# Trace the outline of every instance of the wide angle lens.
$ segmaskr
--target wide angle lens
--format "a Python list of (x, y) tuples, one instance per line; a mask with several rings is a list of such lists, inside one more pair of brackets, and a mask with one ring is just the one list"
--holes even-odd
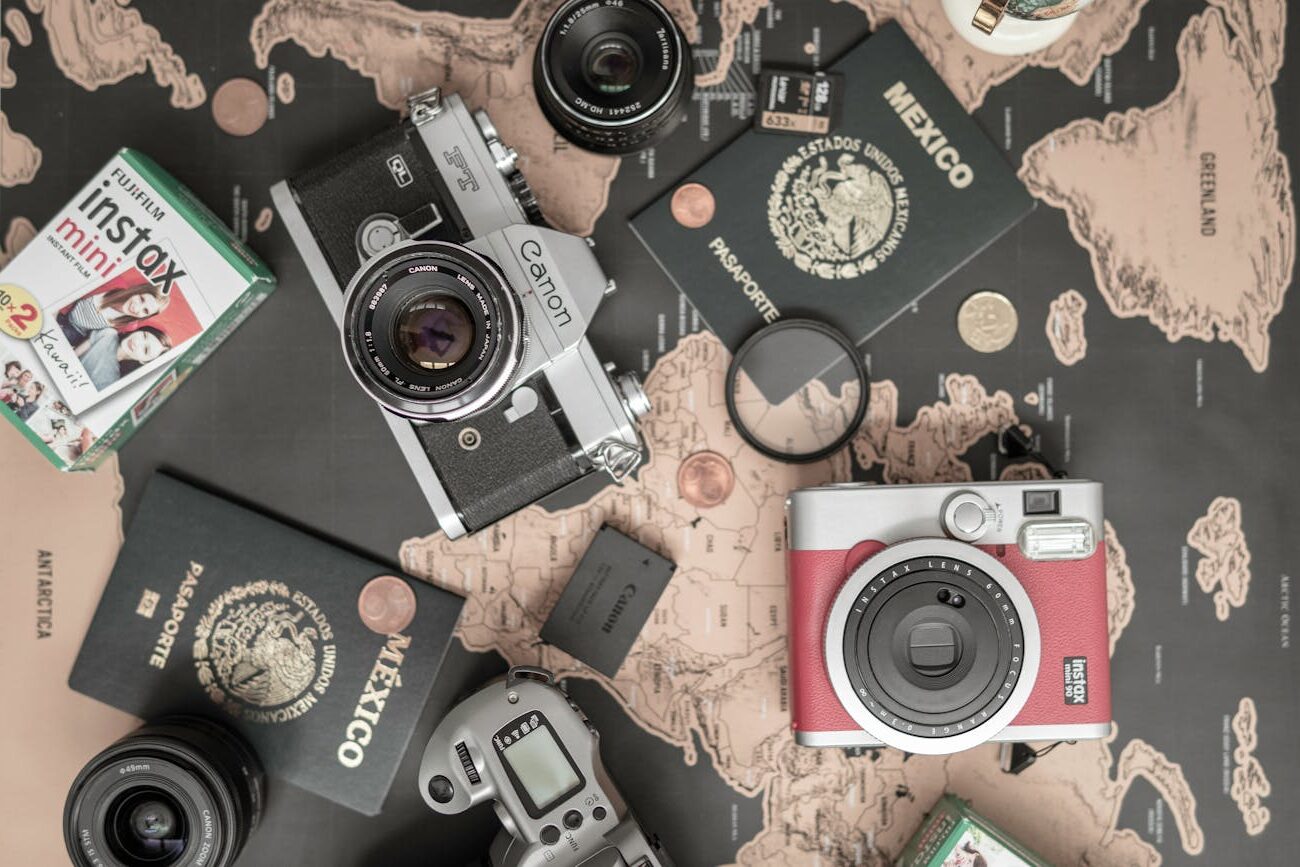
[(208, 867), (232, 867), (259, 820), (263, 802), (263, 776), (260, 764), (248, 745), (236, 734), (209, 720), (192, 717), (174, 717), (141, 727), (98, 754), (81, 770), (69, 791), (64, 811), (64, 838), (74, 867), (161, 867), (201, 863)]
[(618, 4), (598, 5), (586, 0), (567, 0), (551, 17), (539, 43), (534, 63), (534, 87), (543, 112), (559, 133), (581, 148), (604, 154), (627, 154), (648, 148), (675, 129), (693, 89), (693, 71), (688, 41), (667, 11), (655, 0), (626, 0)]

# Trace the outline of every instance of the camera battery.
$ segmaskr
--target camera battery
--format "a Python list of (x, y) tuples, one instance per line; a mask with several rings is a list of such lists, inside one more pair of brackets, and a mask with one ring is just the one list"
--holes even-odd
[(674, 563), (606, 524), (597, 533), (540, 632), (540, 638), (611, 678), (615, 675), (671, 578), (676, 567)]
[(765, 69), (760, 74), (758, 93), (758, 106), (753, 123), (757, 131), (810, 136), (823, 135), (834, 129), (838, 124), (843, 93), (843, 76), (836, 73)]

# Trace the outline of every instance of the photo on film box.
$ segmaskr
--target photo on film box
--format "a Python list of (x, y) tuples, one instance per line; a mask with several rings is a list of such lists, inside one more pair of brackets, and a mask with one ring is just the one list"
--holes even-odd
[(968, 802), (952, 794), (945, 794), (927, 814), (921, 826), (895, 861), (895, 867), (1049, 867), (1048, 863), (971, 808)]
[(234, 728), (247, 739), (270, 775), (370, 816), (379, 813), (431, 691), (464, 601), (458, 596), (396, 572), (389, 567), (163, 474), (154, 474), (144, 494), (69, 677), (72, 689), (145, 719), (180, 713), (203, 715)]
[(114, 450), (275, 287), (274, 274), (187, 190), (143, 154), (123, 148), (67, 203), (0, 273), (0, 411), (60, 469), (90, 469)]

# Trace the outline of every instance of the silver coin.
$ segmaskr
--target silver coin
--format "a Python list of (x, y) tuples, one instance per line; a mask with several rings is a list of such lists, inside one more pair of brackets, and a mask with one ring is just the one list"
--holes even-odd
[(995, 291), (983, 290), (970, 295), (960, 307), (957, 319), (958, 332), (964, 342), (971, 348), (979, 352), (990, 353), (1004, 349), (1014, 340), (1018, 325), (1018, 317), (1015, 307), (1007, 297)]

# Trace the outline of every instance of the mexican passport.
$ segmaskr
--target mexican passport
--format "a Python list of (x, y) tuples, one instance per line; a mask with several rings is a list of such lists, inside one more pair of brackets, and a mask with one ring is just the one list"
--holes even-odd
[(150, 480), (68, 681), (75, 690), (147, 720), (174, 714), (203, 715), (244, 735), (270, 775), (368, 815), (378, 814), (428, 698), (464, 600), (350, 551), (163, 474)]
[(702, 185), (712, 194), (714, 213), (704, 222), (698, 209), (680, 223), (671, 209), (675, 187), (632, 219), (633, 230), (710, 327), (733, 353), (749, 335), (781, 318), (811, 317), (833, 325), (855, 342), (863, 342), (1027, 214), (1034, 204), (1000, 151), (971, 118), (897, 23), (889, 23), (851, 50), (827, 71), (842, 80), (843, 117), (823, 135), (800, 137), (748, 130), (680, 183)]

